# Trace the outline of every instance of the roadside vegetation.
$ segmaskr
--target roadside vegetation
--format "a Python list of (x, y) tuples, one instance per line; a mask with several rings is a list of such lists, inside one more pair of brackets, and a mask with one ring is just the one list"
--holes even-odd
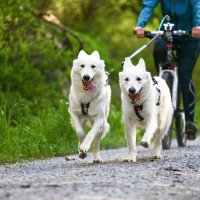
[[(70, 72), (73, 59), (75, 59), (80, 48), (83, 48), (86, 52), (91, 53), (95, 50), (100, 51), (101, 58), (105, 60), (107, 71), (117, 67), (110, 76), (110, 82), (112, 89), (112, 102), (109, 120), (111, 127), (110, 133), (102, 140), (102, 148), (114, 148), (126, 146), (125, 135), (121, 117), (120, 93), (118, 83), (118, 74), (123, 60), (148, 40), (139, 40), (134, 37), (132, 31), (143, 1), (113, 0), (108, 1), (104, 0), (91, 1), (93, 0), (43, 0), (39, 1), (33, 0), (7, 0), (0, 3), (1, 10), (0, 15), (0, 126), (0, 164), (20, 161), (34, 159), (77, 153), (77, 139), (74, 131), (71, 127), (69, 115), (67, 111), (68, 105), (68, 93), (70, 85)], [(152, 55), (152, 45), (132, 60), (135, 65), (140, 57), (144, 57), (149, 70), (154, 74)], [(158, 8), (153, 19), (147, 28), (150, 29), (156, 29), (159, 23), (160, 17)], [(196, 69), (195, 74), (195, 82), (198, 88), (198, 75), (200, 71)], [(199, 114), (199, 100), (196, 106)]]

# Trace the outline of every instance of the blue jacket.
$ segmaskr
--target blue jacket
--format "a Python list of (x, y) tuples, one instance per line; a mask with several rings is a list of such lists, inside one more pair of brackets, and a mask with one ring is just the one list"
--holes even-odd
[(152, 16), (154, 9), (158, 4), (160, 1), (161, 5), (161, 8), (163, 16), (168, 15), (170, 16), (171, 20), (171, 22), (175, 24), (174, 29), (177, 30), (191, 30), (193, 27), (200, 26), (200, 0), (143, 0), (143, 7), (141, 11), (138, 19), (137, 26), (144, 27)]

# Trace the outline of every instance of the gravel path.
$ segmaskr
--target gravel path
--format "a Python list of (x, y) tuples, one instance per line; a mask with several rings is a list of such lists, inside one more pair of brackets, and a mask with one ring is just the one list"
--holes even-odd
[(85, 160), (80, 160), (77, 155), (72, 155), (73, 161), (66, 161), (64, 157), (61, 157), (31, 162), (26, 162), (19, 164), (0, 166), (0, 200), (9, 200), (13, 199), (18, 200), (37, 200), (41, 199), (52, 200), (69, 200), (145, 200), (200, 200), (200, 137), (192, 142), (188, 142), (187, 148), (178, 148), (175, 141), (172, 148), (163, 152), (164, 158), (160, 160), (153, 161), (151, 158), (152, 148), (146, 149), (138, 146), (138, 158), (137, 163), (124, 163), (120, 160), (127, 155), (127, 148), (115, 150), (110, 150), (102, 151), (102, 157), (105, 163), (99, 164), (93, 164), (91, 152)]

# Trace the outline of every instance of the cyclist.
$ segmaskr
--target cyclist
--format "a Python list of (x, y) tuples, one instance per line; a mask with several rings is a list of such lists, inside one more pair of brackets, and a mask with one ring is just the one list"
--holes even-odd
[[(179, 79), (183, 98), (183, 103), (185, 112), (185, 116), (186, 122), (185, 131), (187, 135), (187, 139), (192, 140), (196, 138), (197, 131), (197, 127), (194, 121), (195, 98), (194, 93), (194, 89), (192, 81), (192, 75), (194, 67), (200, 52), (200, 1), (198, 0), (147, 0), (143, 0), (143, 6), (138, 19), (137, 24), (134, 30), (138, 38), (144, 38), (144, 27), (148, 22), (152, 15), (155, 7), (161, 2), (161, 6), (162, 14), (170, 16), (170, 22), (174, 24), (174, 30), (192, 30), (192, 36), (177, 36), (174, 41), (176, 46), (178, 46), (177, 54), (178, 70)], [(156, 68), (158, 72), (159, 63), (165, 61), (166, 53), (166, 48), (164, 39), (158, 38), (155, 43), (153, 55)]]

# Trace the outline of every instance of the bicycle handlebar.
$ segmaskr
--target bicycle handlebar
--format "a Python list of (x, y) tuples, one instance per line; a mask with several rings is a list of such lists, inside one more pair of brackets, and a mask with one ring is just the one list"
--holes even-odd
[(188, 31), (181, 30), (165, 31), (159, 30), (157, 31), (145, 31), (144, 36), (144, 37), (152, 39), (150, 38), (152, 38), (156, 35), (163, 36), (168, 36), (166, 35), (171, 34), (171, 36), (184, 36), (188, 35), (188, 36), (192, 34)]
[[(167, 15), (166, 15), (161, 22), (160, 26), (158, 31), (145, 31), (144, 33), (144, 37), (149, 38), (150, 40), (136, 51), (129, 56), (130, 58), (131, 59), (139, 53), (144, 49), (152, 42), (157, 38), (161, 36), (162, 37), (168, 41), (170, 43), (174, 42), (173, 41), (173, 36), (183, 36), (190, 35), (192, 34), (188, 31), (182, 30), (173, 30), (174, 24), (169, 22), (170, 21), (170, 17)], [(160, 30), (160, 29), (163, 25), (164, 29), (165, 30)], [(167, 21), (167, 23), (164, 23), (165, 18)], [(136, 34), (136, 31), (134, 31), (134, 34)]]

